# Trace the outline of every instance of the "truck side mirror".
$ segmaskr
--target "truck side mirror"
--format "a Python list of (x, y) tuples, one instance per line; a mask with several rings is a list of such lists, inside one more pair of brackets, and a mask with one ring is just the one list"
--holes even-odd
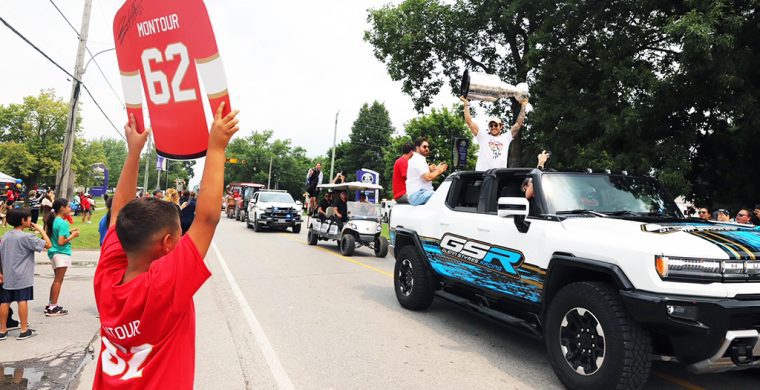
[(511, 217), (527, 217), (529, 213), (529, 201), (523, 197), (502, 197), (498, 199), (498, 206), (497, 215), (502, 218)]

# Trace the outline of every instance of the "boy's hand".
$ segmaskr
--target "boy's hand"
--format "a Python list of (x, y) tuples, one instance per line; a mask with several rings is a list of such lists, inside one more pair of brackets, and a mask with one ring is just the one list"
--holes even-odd
[(146, 142), (151, 131), (149, 127), (142, 133), (138, 133), (136, 121), (134, 115), (130, 113), (130, 119), (124, 127), (125, 131), (125, 135), (127, 140), (128, 151), (135, 153), (140, 153), (142, 150)]
[(39, 225), (35, 223), (33, 223), (32, 222), (31, 227), (33, 230), (41, 233), (43, 230), (42, 226)]
[(79, 237), (80, 233), (79, 229), (73, 229), (71, 233), (71, 237), (74, 238)]
[(225, 102), (222, 102), (217, 109), (211, 129), (209, 139), (208, 149), (219, 149), (224, 150), (232, 137), (240, 128), (236, 125), (240, 122), (236, 117), (240, 110), (233, 111), (224, 117), (221, 116), (224, 108)]

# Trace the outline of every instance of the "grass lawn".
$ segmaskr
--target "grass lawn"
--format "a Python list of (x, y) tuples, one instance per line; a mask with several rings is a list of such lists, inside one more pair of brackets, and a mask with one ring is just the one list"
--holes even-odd
[(381, 235), (387, 238), (388, 239), (390, 239), (389, 230), (389, 225), (386, 223), (382, 223), (382, 231)]
[[(97, 209), (93, 214), (90, 224), (83, 223), (81, 220), (81, 216), (73, 216), (75, 224), (71, 226), (71, 229), (77, 228), (80, 229), (80, 236), (72, 241), (72, 250), (100, 250), (99, 241), (98, 224), (103, 215), (107, 212), (103, 202), (99, 201), (97, 205)], [(0, 226), (0, 235), (1, 235), (13, 228), (9, 225), (5, 227)], [(41, 215), (38, 224), (42, 225)]]

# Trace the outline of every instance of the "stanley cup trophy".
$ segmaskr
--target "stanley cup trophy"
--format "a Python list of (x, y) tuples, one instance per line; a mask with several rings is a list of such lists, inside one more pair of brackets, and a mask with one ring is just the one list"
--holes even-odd
[(493, 102), (501, 98), (513, 97), (519, 101), (523, 100), (529, 97), (528, 86), (526, 83), (520, 83), (515, 86), (504, 82), (497, 76), (479, 72), (470, 72), (466, 69), (462, 78), (460, 95), (470, 100), (479, 100)]

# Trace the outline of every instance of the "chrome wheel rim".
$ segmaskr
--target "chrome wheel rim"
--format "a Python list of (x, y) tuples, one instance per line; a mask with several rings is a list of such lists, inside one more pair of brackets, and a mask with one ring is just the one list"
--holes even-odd
[(402, 295), (409, 296), (412, 292), (414, 286), (413, 267), (411, 262), (408, 258), (401, 261), (398, 273), (399, 285), (399, 289)]

